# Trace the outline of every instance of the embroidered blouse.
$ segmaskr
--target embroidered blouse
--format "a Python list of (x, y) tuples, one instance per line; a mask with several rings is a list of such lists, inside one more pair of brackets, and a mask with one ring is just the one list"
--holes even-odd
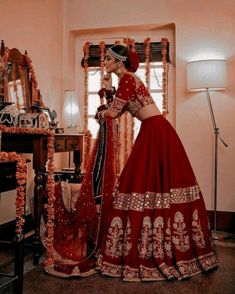
[(121, 79), (115, 96), (112, 103), (110, 104), (109, 109), (110, 109), (116, 112), (120, 115), (124, 112), (127, 111), (133, 116), (143, 107), (150, 104), (153, 104), (154, 102), (148, 91), (141, 80), (133, 74), (127, 73)]

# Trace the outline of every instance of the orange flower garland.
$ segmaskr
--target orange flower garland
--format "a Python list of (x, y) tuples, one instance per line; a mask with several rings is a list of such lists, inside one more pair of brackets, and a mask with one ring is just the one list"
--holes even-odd
[(15, 205), (16, 205), (16, 227), (15, 231), (20, 237), (22, 234), (23, 230), (23, 226), (25, 222), (25, 192), (27, 176), (27, 167), (25, 158), (15, 152), (0, 152), (0, 161), (15, 161), (17, 162), (16, 167), (16, 174), (17, 188), (16, 186), (17, 193)]
[(128, 121), (127, 112), (125, 112), (124, 115), (124, 165), (125, 165), (128, 158)]
[[(33, 85), (32, 90), (32, 103), (33, 105), (35, 101), (38, 101), (39, 97), (38, 81), (37, 80), (34, 68), (32, 64), (32, 60), (31, 60), (26, 51), (25, 55), (26, 61), (29, 71), (32, 84)], [(44, 102), (43, 101), (40, 96), (40, 104), (41, 106), (45, 106)]]
[(168, 39), (164, 38), (161, 39), (162, 47), (162, 59), (163, 65), (162, 82), (163, 95), (162, 104), (162, 112), (163, 116), (167, 116), (165, 115), (168, 114), (168, 109), (167, 92), (168, 85), (167, 72), (167, 58), (166, 60), (167, 49)]
[(119, 177), (121, 170), (121, 166), (120, 162), (121, 158), (121, 140), (120, 131), (121, 123), (121, 119), (122, 118), (118, 117), (118, 122), (117, 126), (118, 130), (117, 131), (117, 162), (116, 160), (117, 164), (117, 174)]
[(84, 150), (85, 148), (84, 161), (84, 168), (86, 169), (88, 162), (89, 156), (91, 149), (91, 135), (88, 129), (88, 67), (89, 49), (90, 43), (88, 42), (86, 42), (83, 48), (84, 54), (84, 129), (85, 139), (85, 143)]
[(28, 66), (29, 72), (31, 74), (31, 78), (32, 82), (33, 83), (36, 90), (38, 90), (38, 83), (35, 72), (34, 67), (33, 67), (31, 58), (27, 55), (29, 54), (25, 54), (27, 66)]
[[(101, 88), (103, 88), (104, 71), (104, 67), (105, 53), (105, 44), (102, 40), (99, 44), (100, 50), (100, 64), (101, 80)], [(104, 97), (100, 98), (101, 102), (100, 100), (100, 104), (104, 104)]]
[(146, 65), (146, 70), (145, 74), (146, 78), (146, 85), (149, 91), (150, 89), (150, 82), (149, 78), (150, 74), (150, 43), (151, 39), (149, 37), (145, 39), (144, 43), (146, 47), (145, 48), (145, 53), (146, 57), (145, 61)]
[[(47, 257), (45, 261), (46, 265), (52, 264), (54, 260), (53, 252), (54, 232), (54, 205), (55, 197), (54, 193), (55, 189), (54, 174), (54, 151), (55, 153), (54, 146), (54, 131), (51, 130), (31, 128), (7, 127), (3, 125), (0, 125), (0, 131), (7, 133), (28, 134), (39, 134), (48, 135), (47, 150), (48, 148), (48, 170), (49, 174), (47, 180), (47, 185), (48, 203), (46, 207), (47, 209), (47, 222), (46, 226), (47, 232), (46, 245), (47, 253)], [(19, 206), (18, 210), (22, 215), (22, 193), (21, 197), (17, 204)], [(21, 173), (19, 171), (18, 176), (20, 181), (23, 182)], [(21, 226), (22, 222), (21, 218), (18, 225), (19, 231)]]
[(123, 42), (128, 48), (130, 50), (134, 51), (135, 49), (134, 48), (135, 40), (130, 38), (125, 38), (124, 37)]
[(134, 117), (131, 116), (131, 150), (134, 144), (134, 134), (135, 124)]
[(2, 86), (4, 87), (4, 97), (5, 101), (8, 101), (8, 78), (7, 65), (9, 57), (10, 52), (8, 48), (6, 47), (4, 47), (4, 51), (3, 55), (0, 60), (0, 76), (3, 81), (4, 81)]
[(84, 132), (85, 134), (88, 128), (88, 65), (89, 51), (89, 47), (90, 43), (88, 42), (86, 42), (83, 48), (84, 54)]
[(53, 244), (54, 242), (54, 225), (55, 211), (54, 207), (55, 197), (55, 191), (54, 170), (54, 155), (55, 151), (54, 146), (54, 133), (50, 132), (49, 135), (47, 146), (48, 150), (48, 172), (46, 190), (47, 188), (48, 199), (46, 207), (47, 211), (47, 221), (46, 226), (47, 234), (46, 243), (47, 257), (45, 261), (44, 262), (45, 265), (49, 265), (53, 263), (54, 261), (54, 254), (53, 256), (54, 248)]

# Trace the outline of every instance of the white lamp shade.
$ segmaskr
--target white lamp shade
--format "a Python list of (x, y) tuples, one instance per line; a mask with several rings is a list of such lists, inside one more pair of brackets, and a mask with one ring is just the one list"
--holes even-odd
[(193, 91), (205, 91), (206, 89), (213, 90), (224, 90), (226, 86), (226, 62), (223, 60), (199, 60), (201, 61), (196, 61), (188, 63), (187, 72), (187, 74), (188, 90)]
[(64, 118), (66, 122), (68, 127), (75, 127), (81, 125), (81, 120), (79, 108), (79, 104), (78, 99), (77, 92), (72, 90), (65, 90), (65, 95), (63, 111)]

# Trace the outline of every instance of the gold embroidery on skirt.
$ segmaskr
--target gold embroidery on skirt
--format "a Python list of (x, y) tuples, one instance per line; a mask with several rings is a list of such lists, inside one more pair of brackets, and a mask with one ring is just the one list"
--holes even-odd
[(184, 221), (184, 217), (182, 213), (178, 211), (178, 212), (175, 213), (173, 226), (174, 230), (175, 228), (174, 233), (176, 235), (172, 236), (173, 243), (175, 244), (177, 250), (181, 251), (179, 252), (184, 252), (188, 250), (190, 247), (189, 240), (189, 236), (187, 231), (185, 230), (186, 226), (186, 225)]
[(195, 201), (200, 198), (200, 189), (198, 185), (193, 186), (185, 188), (171, 189), (169, 193), (163, 193), (147, 192), (144, 194), (134, 192), (130, 194), (121, 193), (117, 190), (113, 193), (114, 199), (114, 209), (129, 210), (142, 211), (145, 209), (155, 209), (170, 208), (170, 205), (175, 204), (187, 203)]

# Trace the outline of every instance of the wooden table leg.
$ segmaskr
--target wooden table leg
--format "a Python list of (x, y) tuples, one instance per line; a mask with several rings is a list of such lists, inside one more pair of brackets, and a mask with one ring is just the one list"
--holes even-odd
[(37, 265), (39, 264), (39, 259), (41, 255), (40, 251), (41, 245), (40, 230), (40, 226), (42, 210), (42, 204), (44, 192), (43, 183), (44, 185), (44, 172), (42, 171), (35, 171), (36, 173), (35, 178), (34, 197), (34, 229), (35, 231), (33, 239), (34, 253), (34, 264)]
[(42, 211), (42, 206), (45, 188), (45, 167), (47, 160), (47, 151), (45, 148), (47, 142), (47, 138), (39, 138), (38, 140), (34, 140), (33, 151), (34, 156), (33, 157), (33, 167), (35, 172), (35, 176), (34, 180), (35, 184), (34, 191), (34, 229), (35, 231), (33, 239), (34, 253), (34, 264), (37, 265), (39, 264), (39, 259), (41, 255), (41, 249), (42, 243), (41, 245), (40, 230), (40, 226)]
[(74, 178), (76, 181), (76, 182), (80, 183), (82, 178), (81, 173), (81, 155), (79, 150), (75, 150), (77, 151), (74, 151), (73, 161), (75, 166)]

